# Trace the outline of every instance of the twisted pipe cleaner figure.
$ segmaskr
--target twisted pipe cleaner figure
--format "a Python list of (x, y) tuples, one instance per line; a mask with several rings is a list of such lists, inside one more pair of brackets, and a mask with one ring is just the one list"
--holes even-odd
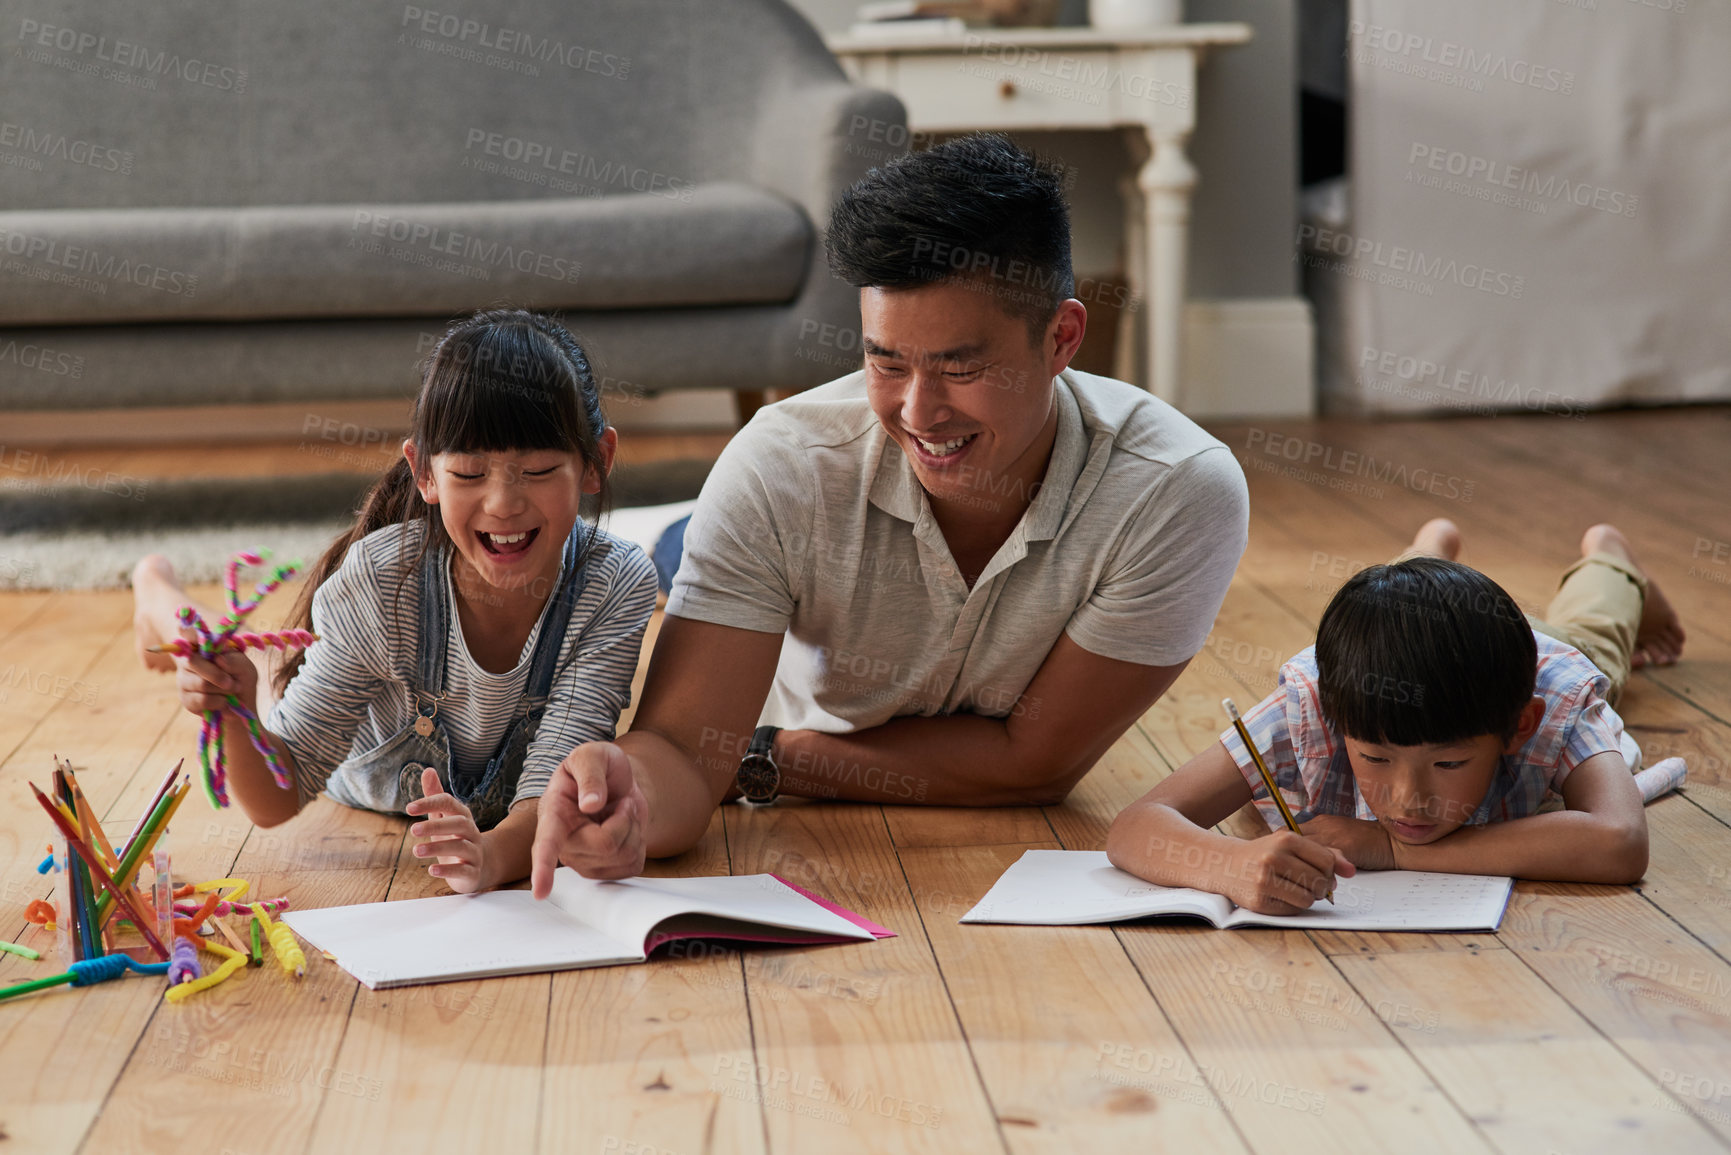
[[(178, 614), (181, 624), (197, 631), (199, 655), (209, 658), (234, 647), (232, 641), (248, 616), (273, 592), (296, 573), (297, 565), (275, 566), (268, 580), (255, 584), (255, 596), (242, 602), (238, 589), (238, 571), (241, 565), (260, 566), (270, 554), (266, 551), (239, 553), (226, 565), (225, 588), (228, 609), (214, 629), (190, 606), (182, 606)], [(199, 750), (203, 787), (214, 809), (228, 806), (227, 773), (221, 710), (205, 711), (200, 728)], [(226, 696), (227, 707), (245, 722), (252, 744), (264, 758), (279, 788), (289, 789), (288, 774), (267, 739), (253, 710), (233, 695)], [(284, 636), (284, 644), (293, 644)]]
[[(272, 649), (284, 651), (290, 648), (304, 648), (319, 638), (310, 630), (286, 629), (281, 631), (243, 632), (233, 634), (222, 648), (229, 652)], [(177, 638), (149, 648), (149, 652), (164, 653), (178, 657), (191, 656), (202, 652), (198, 644)]]

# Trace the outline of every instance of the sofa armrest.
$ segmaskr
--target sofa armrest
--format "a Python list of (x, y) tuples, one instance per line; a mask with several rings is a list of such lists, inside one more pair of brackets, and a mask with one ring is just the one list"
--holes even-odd
[[(906, 112), (900, 99), (887, 92), (838, 81), (790, 85), (764, 101), (764, 114), (754, 132), (753, 182), (800, 204), (820, 236), (826, 230), (831, 210), (843, 191), (872, 168), (907, 152)], [(823, 262), (820, 244), (816, 262)]]
[[(805, 281), (797, 299), (790, 304), (781, 339), (770, 342), (758, 353), (766, 376), (782, 382), (781, 391), (814, 385), (859, 368), (859, 291), (829, 272), (825, 239), (834, 205), (846, 189), (871, 169), (907, 152), (906, 114), (900, 99), (888, 93), (851, 84), (834, 74), (783, 86), (763, 103), (764, 110), (753, 131), (750, 182), (800, 206), (815, 232)], [(857, 335), (837, 346), (832, 337), (838, 331)]]

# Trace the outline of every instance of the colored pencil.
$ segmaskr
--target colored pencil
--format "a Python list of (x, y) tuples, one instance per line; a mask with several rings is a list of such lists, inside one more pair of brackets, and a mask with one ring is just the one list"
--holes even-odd
[(0, 999), (6, 998), (71, 982), (74, 977), (73, 972), (67, 972), (59, 975), (23, 982), (0, 989)]
[(70, 848), (82, 859), (86, 868), (109, 892), (134, 922), (137, 929), (154, 951), (164, 960), (168, 959), (169, 953), (131, 901), (120, 889), (95, 854), (83, 841), (72, 827), (65, 825), (62, 818), (56, 813), (40, 790), (32, 782), (31, 787), (36, 796), (57, 824), (61, 826)]
[[(86, 957), (86, 939), (81, 926), (83, 909), (78, 876), (74, 868), (74, 857), (68, 848), (64, 856), (63, 870), (65, 878), (66, 909), (61, 921), (64, 925), (72, 955), (75, 960)], [(60, 764), (56, 761), (51, 780), (52, 797), (56, 810), (64, 816), (66, 812), (60, 800), (65, 788), (64, 777)]]
[(111, 872), (118, 866), (118, 860), (112, 856), (110, 843), (99, 822), (92, 807), (78, 782), (68, 762), (66, 776), (74, 801), (74, 808), (84, 838), (89, 845), (103, 856), (104, 864)]
[(77, 892), (78, 927), (81, 943), (81, 957), (88, 958), (101, 957), (105, 952), (98, 931), (92, 899), (93, 882), (81, 859), (73, 850), (69, 841), (68, 848), (69, 867), (77, 881)]
[(103, 967), (70, 969), (60, 974), (15, 984), (0, 989), (0, 1000), (18, 995), (77, 981), (81, 969), (85, 977), (85, 985), (121, 977), (127, 970), (145, 974), (165, 974), (168, 968), (168, 963), (142, 964), (125, 955), (114, 955)]
[(120, 846), (122, 856), (144, 828), (160, 802), (173, 786), (174, 781), (184, 763), (184, 757), (172, 767), (153, 795), (149, 804), (144, 808), (138, 821), (125, 843)]
[[(155, 823), (145, 830), (122, 855), (118, 869), (113, 876), (119, 888), (129, 894), (138, 894), (140, 903), (144, 901), (135, 884), (143, 858), (150, 853), (173, 810), (173, 795), (169, 795), (159, 805), (157, 814), (151, 816)], [(98, 918), (107, 919), (113, 908), (113, 902), (107, 894), (99, 896), (97, 910)], [(186, 785), (190, 787), (190, 779)]]
[[(73, 877), (80, 882), (79, 889), (84, 892), (80, 912), (81, 929), (89, 936), (93, 953), (86, 957), (99, 957), (104, 952), (99, 949), (102, 920), (96, 914), (94, 899), (97, 881), (107, 888), (121, 901), (122, 908), (138, 923), (143, 922), (135, 905), (127, 895), (121, 893), (113, 878), (76, 829), (65, 823), (40, 790), (31, 784), (32, 790), (66, 837), (69, 851), (69, 867), (73, 869)], [(158, 948), (162, 945), (146, 927), (141, 926), (141, 933)]]
[(74, 960), (85, 957), (85, 938), (81, 929), (82, 906), (72, 855), (68, 849), (64, 870), (67, 900), (65, 913), (60, 921), (68, 937)]
[[(119, 867), (119, 857), (112, 847), (81, 787), (69, 762), (64, 765), (66, 782), (73, 797), (81, 835), (86, 844), (101, 856), (103, 866), (111, 878), (117, 877)], [(92, 906), (90, 911), (102, 949), (99, 953), (112, 953), (113, 948), (107, 911), (111, 909), (104, 894), (89, 884), (88, 871), (85, 877), (86, 891)], [(135, 908), (153, 910), (132, 885), (128, 884), (123, 889)], [(99, 908), (102, 912), (99, 918), (96, 913)]]
[(62, 823), (56, 818), (68, 840), (68, 872), (76, 882), (74, 904), (78, 912), (77, 926), (83, 959), (101, 957), (104, 952), (95, 911), (92, 879), (79, 860), (72, 854), (71, 843), (79, 838), (79, 823), (69, 807), (73, 797), (71, 787), (64, 769), (57, 765), (55, 773), (55, 785), (60, 796), (68, 805), (50, 809), (51, 817), (57, 812), (71, 824)]
[(209, 921), (227, 941), (233, 949), (244, 955), (247, 951), (246, 945), (226, 923), (219, 918), (213, 918)]
[(80, 822), (72, 809), (68, 806), (66, 801), (70, 796), (65, 774), (60, 764), (56, 763), (52, 778), (52, 789), (51, 800), (63, 816), (76, 825)]
[[(120, 886), (127, 887), (132, 885), (143, 857), (154, 845), (191, 786), (191, 780), (188, 776), (177, 790), (165, 796), (158, 804), (155, 812), (147, 819), (146, 828), (130, 843), (122, 857), (116, 880)], [(98, 917), (105, 917), (111, 908), (105, 897), (98, 907)]]
[[(1271, 773), (1244, 723), (1232, 698), (1225, 698), (1223, 704), (1241, 740), (1249, 751), (1266, 787), (1277, 805), (1286, 826), (1291, 832), (1302, 835), (1300, 828), (1286, 802), (1281, 794)], [(1332, 881), (1325, 898), (1334, 904)]]

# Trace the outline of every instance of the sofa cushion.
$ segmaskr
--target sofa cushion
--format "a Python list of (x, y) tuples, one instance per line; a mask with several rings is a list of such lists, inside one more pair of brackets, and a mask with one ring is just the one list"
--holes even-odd
[(0, 313), (10, 325), (451, 315), (498, 302), (547, 309), (629, 309), (786, 302), (797, 296), (808, 268), (814, 232), (803, 210), (775, 194), (738, 183), (711, 183), (606, 196), (477, 203), (108, 209), (0, 212)]

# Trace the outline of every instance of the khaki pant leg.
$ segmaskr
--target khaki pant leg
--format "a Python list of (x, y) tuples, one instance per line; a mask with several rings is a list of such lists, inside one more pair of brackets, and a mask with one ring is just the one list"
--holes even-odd
[(1528, 616), (1534, 628), (1583, 652), (1611, 681), (1606, 701), (1615, 706), (1629, 678), (1631, 657), (1647, 591), (1647, 580), (1619, 559), (1607, 554), (1592, 554), (1577, 561), (1564, 574), (1558, 590), (1540, 620)]

